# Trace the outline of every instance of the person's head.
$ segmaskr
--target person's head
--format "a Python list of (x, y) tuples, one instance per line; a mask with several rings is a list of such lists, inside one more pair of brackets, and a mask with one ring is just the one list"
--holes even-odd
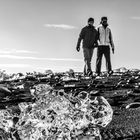
[(108, 26), (108, 24), (107, 19), (108, 21), (107, 17), (103, 16), (105, 17), (101, 17), (101, 24), (104, 26)]
[(94, 18), (91, 18), (91, 16), (88, 20), (88, 25), (89, 25), (93, 26), (94, 22)]

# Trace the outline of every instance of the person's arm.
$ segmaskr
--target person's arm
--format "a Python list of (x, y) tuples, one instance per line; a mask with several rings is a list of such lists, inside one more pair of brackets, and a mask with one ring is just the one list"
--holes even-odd
[(111, 30), (110, 30), (109, 34), (109, 38), (112, 50), (113, 54), (114, 52), (114, 50), (115, 48), (112, 35)]
[(95, 42), (95, 46), (98, 47), (99, 35), (99, 29), (97, 29), (96, 32)]
[(77, 44), (76, 49), (79, 53), (80, 50), (80, 45), (83, 38), (84, 40), (84, 35), (85, 33), (84, 28), (83, 28), (80, 33), (79, 36)]

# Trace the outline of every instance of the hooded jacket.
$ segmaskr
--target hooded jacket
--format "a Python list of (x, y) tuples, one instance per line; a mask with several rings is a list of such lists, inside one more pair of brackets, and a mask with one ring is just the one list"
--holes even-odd
[(112, 35), (111, 30), (108, 26), (107, 26), (105, 29), (102, 25), (98, 27), (98, 32), (99, 46), (110, 46), (110, 44), (113, 48), (114, 46)]
[(97, 46), (98, 34), (98, 33), (94, 26), (89, 25), (87, 26), (86, 26), (83, 28), (82, 29), (79, 36), (77, 44), (77, 46), (80, 46), (82, 39), (83, 41), (83, 48), (91, 48), (95, 47), (96, 44)]

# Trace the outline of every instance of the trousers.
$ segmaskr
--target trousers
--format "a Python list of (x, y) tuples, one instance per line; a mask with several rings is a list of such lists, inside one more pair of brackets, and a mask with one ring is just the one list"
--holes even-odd
[(106, 68), (108, 72), (112, 71), (112, 69), (110, 57), (110, 47), (108, 46), (98, 46), (97, 51), (96, 67), (96, 73), (100, 74), (101, 70), (102, 59), (103, 55), (105, 56), (106, 64)]
[(92, 72), (91, 66), (91, 62), (93, 54), (93, 52), (94, 48), (87, 48), (83, 47), (84, 61), (85, 62), (84, 69), (84, 75), (87, 75), (89, 73), (87, 72)]

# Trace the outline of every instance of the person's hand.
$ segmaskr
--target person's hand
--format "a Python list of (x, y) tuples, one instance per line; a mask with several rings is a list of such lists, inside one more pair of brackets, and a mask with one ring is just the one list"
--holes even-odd
[(98, 43), (95, 43), (94, 46), (95, 48), (98, 47)]
[(114, 47), (112, 47), (112, 52), (114, 55)]
[(80, 46), (77, 46), (76, 49), (79, 53), (80, 50)]

